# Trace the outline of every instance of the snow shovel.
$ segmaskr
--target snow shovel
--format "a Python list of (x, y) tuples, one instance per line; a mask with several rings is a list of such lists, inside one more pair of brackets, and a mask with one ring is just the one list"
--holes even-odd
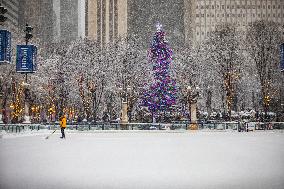
[(45, 138), (46, 139), (47, 139), (53, 134), (56, 132), (56, 128), (52, 133)]

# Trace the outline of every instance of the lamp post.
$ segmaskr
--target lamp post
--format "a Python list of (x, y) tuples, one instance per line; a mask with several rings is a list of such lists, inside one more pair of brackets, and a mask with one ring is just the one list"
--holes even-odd
[(97, 89), (96, 85), (92, 82), (90, 82), (88, 87), (90, 92), (91, 92), (92, 96), (93, 106), (93, 117), (94, 123), (96, 123), (97, 111), (98, 107), (97, 106), (97, 92), (96, 94)]
[(3, 25), (4, 23), (7, 19), (8, 18), (4, 15), (7, 13), (7, 9), (1, 5), (1, 2), (0, 5), (0, 25)]
[[(24, 122), (22, 123), (26, 124), (30, 124), (31, 123), (29, 113), (29, 105), (28, 101), (29, 97), (29, 85), (27, 79), (27, 73), (25, 73), (25, 82), (23, 82), (23, 86), (25, 90), (24, 95), (25, 93), (25, 111)], [(27, 46), (29, 42), (29, 41), (33, 36), (31, 32), (32, 32), (33, 28), (27, 24), (26, 23), (26, 27), (24, 31), (25, 31), (25, 40)]]
[[(1, 2), (0, 5), (0, 25), (4, 25), (4, 23), (7, 19), (8, 18), (4, 15), (7, 13), (7, 9), (1, 5)], [(3, 95), (2, 86), (2, 79), (3, 79), (1, 76), (0, 81), (0, 90), (1, 88), (0, 95), (0, 123), (3, 123), (2, 116), (2, 99)]]
[[(3, 93), (4, 92), (0, 91), (0, 124), (2, 124), (3, 123), (2, 116), (3, 118), (2, 114), (3, 110), (2, 112), (2, 101)], [(0, 83), (1, 85), (1, 81)]]
[(187, 89), (187, 96), (189, 108), (190, 115), (190, 119), (191, 121), (189, 126), (188, 129), (193, 130), (197, 130), (198, 128), (197, 121), (197, 117), (196, 113), (197, 109), (197, 99), (199, 96), (199, 87), (195, 87), (193, 90), (191, 86), (188, 86)]
[(118, 88), (119, 94), (120, 92), (121, 100), (121, 118), (120, 118), (122, 126), (122, 129), (126, 129), (126, 125), (124, 125), (128, 123), (128, 117), (127, 113), (128, 107), (128, 96), (131, 91), (131, 88), (126, 86), (126, 82), (124, 81), (122, 88)]

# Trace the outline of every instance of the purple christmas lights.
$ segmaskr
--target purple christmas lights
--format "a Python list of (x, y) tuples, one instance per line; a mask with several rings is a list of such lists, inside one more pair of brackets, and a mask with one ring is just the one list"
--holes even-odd
[(164, 111), (169, 110), (171, 106), (175, 104), (176, 96), (176, 84), (174, 80), (170, 78), (169, 66), (172, 61), (172, 57), (173, 53), (167, 42), (165, 40), (165, 33), (162, 29), (162, 27), (159, 23), (157, 26), (157, 30), (153, 38), (151, 46), (148, 50), (148, 60), (153, 66), (154, 76), (154, 80), (152, 84), (149, 89), (145, 91), (144, 96), (142, 102), (143, 106), (147, 106), (150, 111), (154, 113), (160, 111)]

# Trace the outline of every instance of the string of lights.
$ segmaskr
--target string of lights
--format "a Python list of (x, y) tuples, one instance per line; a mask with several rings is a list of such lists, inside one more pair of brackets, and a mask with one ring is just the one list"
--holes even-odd
[(159, 23), (157, 26), (157, 31), (154, 36), (152, 42), (151, 46), (148, 50), (148, 58), (149, 62), (153, 65), (154, 79), (152, 84), (149, 89), (146, 89), (142, 102), (143, 105), (148, 107), (148, 109), (152, 112), (162, 111), (169, 110), (171, 106), (176, 103), (176, 94), (177, 90), (176, 87), (176, 83), (170, 76), (170, 72), (169, 67), (172, 61), (173, 54), (172, 50), (169, 46), (165, 38), (166, 33), (162, 29), (162, 27)]

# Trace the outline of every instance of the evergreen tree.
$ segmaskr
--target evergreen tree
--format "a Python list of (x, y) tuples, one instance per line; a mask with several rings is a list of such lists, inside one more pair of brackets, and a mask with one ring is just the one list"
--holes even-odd
[(153, 38), (152, 43), (148, 51), (148, 60), (153, 66), (153, 82), (149, 88), (144, 92), (142, 103), (145, 107), (146, 105), (150, 111), (154, 114), (160, 111), (166, 111), (170, 109), (172, 105), (174, 105), (176, 101), (176, 84), (174, 80), (170, 76), (170, 65), (172, 61), (172, 54), (173, 54), (172, 50), (169, 46), (167, 41), (165, 39), (165, 33), (162, 29), (161, 25), (159, 23), (157, 26), (157, 30)]

